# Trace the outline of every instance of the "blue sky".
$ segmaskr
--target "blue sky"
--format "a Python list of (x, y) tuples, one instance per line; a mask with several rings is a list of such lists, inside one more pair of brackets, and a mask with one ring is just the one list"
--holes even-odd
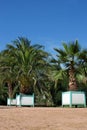
[(54, 53), (53, 48), (60, 48), (63, 41), (67, 42), (76, 40), (77, 38), (82, 48), (87, 47), (87, 0), (0, 0), (0, 50), (3, 50), (6, 46), (7, 43), (12, 43), (10, 42), (14, 40), (19, 36), (23, 36), (28, 38), (33, 44), (38, 43), (44, 45), (47, 51)]

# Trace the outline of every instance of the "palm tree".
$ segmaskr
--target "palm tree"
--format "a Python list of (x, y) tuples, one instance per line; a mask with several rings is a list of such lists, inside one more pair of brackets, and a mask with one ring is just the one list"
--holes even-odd
[(14, 61), (13, 57), (11, 57), (9, 51), (2, 51), (0, 57), (0, 77), (2, 80), (3, 84), (7, 84), (8, 88), (8, 94), (9, 98), (12, 98), (13, 96), (13, 83), (14, 85), (16, 80), (15, 75), (16, 77), (15, 68), (15, 64), (14, 66), (15, 60)]
[(68, 72), (69, 80), (69, 86), (68, 90), (73, 91), (74, 90), (78, 90), (78, 87), (76, 81), (76, 70), (78, 67), (79, 56), (81, 53), (81, 49), (77, 40), (74, 42), (70, 42), (69, 44), (63, 43), (63, 49), (59, 49), (55, 48), (55, 50), (58, 54), (57, 55), (58, 61), (62, 64), (63, 68), (65, 67)]
[(29, 44), (31, 43), (27, 38), (19, 37), (19, 38), (14, 41), (13, 40), (13, 45), (9, 44), (7, 46), (7, 51), (8, 49), (11, 53), (10, 55), (14, 58), (15, 62), (15, 70), (17, 74), (16, 78), (20, 85), (20, 92), (23, 93), (32, 93), (33, 90), (34, 92), (34, 88), (36, 84), (37, 80), (37, 79), (39, 75), (43, 70), (44, 66), (45, 68), (46, 62), (46, 58), (48, 57), (48, 53), (46, 53), (46, 52), (42, 50), (42, 46), (38, 45), (39, 44), (33, 45)]
[(64, 86), (67, 86), (68, 82), (67, 84), (67, 73), (64, 68), (62, 68), (59, 62), (60, 61), (52, 57), (51, 61), (50, 62), (50, 68), (48, 72), (48, 76), (50, 81), (50, 93), (52, 98), (53, 104), (54, 105), (56, 106), (60, 104), (61, 102), (61, 95), (62, 91), (66, 91), (66, 87)]

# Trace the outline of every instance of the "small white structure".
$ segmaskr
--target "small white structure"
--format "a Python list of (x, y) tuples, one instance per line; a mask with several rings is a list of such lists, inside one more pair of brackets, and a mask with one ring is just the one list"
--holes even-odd
[(15, 106), (33, 106), (34, 108), (34, 94), (32, 95), (18, 94), (20, 95), (16, 95), (16, 99), (13, 99), (7, 98), (7, 105), (10, 106), (14, 105)]
[(16, 96), (17, 106), (33, 106), (34, 108), (34, 93), (33, 95), (29, 95), (21, 94)]
[(70, 105), (68, 106), (72, 107), (72, 105), (84, 105), (82, 106), (86, 107), (86, 100), (85, 93), (84, 92), (76, 91), (68, 91), (66, 92), (62, 92), (62, 106), (66, 105)]

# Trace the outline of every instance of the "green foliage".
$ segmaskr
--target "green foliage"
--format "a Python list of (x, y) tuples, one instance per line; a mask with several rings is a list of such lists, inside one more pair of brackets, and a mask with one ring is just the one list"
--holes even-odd
[(0, 85), (0, 105), (5, 105), (7, 102), (7, 96), (8, 96), (7, 92), (7, 88), (4, 86)]
[(61, 94), (63, 91), (67, 91), (69, 82), (69, 78), (70, 74), (69, 70), (74, 68), (73, 72), (76, 79), (77, 85), (79, 86), (78, 90), (85, 91), (87, 95), (87, 50), (82, 50), (77, 40), (74, 42), (70, 42), (69, 44), (63, 43), (63, 49), (55, 48), (55, 50), (57, 53), (57, 57), (53, 58), (51, 56), (49, 53), (44, 51), (44, 47), (38, 44), (32, 45), (30, 41), (26, 38), (22, 37), (18, 37), (17, 39), (12, 42), (12, 44), (7, 44), (7, 48), (0, 53), (0, 104), (5, 104), (8, 96), (12, 98), (16, 96), (16, 93), (21, 93), (19, 92), (30, 94), (34, 93), (35, 97), (35, 104), (41, 106), (57, 106), (61, 105)]

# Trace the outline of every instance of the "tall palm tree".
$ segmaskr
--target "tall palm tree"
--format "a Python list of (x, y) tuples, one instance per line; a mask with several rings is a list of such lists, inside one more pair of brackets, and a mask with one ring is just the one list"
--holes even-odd
[(7, 46), (7, 50), (8, 50), (12, 53), (10, 54), (15, 60), (15, 70), (17, 74), (17, 77), (16, 78), (20, 85), (20, 92), (23, 93), (29, 93), (33, 91), (34, 91), (34, 87), (32, 87), (36, 85), (38, 75), (42, 72), (44, 67), (45, 67), (46, 63), (46, 58), (48, 57), (48, 53), (46, 53), (46, 52), (42, 50), (42, 46), (38, 45), (39, 44), (35, 45), (31, 45), (30, 41), (26, 38), (20, 37), (19, 38), (14, 41), (13, 40), (13, 45), (9, 44)]
[(74, 42), (70, 42), (69, 44), (63, 43), (63, 49), (59, 49), (55, 48), (55, 50), (58, 54), (57, 55), (58, 61), (63, 65), (63, 69), (65, 67), (68, 72), (69, 80), (69, 86), (68, 90), (73, 91), (74, 90), (78, 90), (78, 87), (76, 81), (76, 76), (75, 78), (76, 74), (76, 70), (78, 66), (78, 62), (79, 56), (81, 52), (81, 49), (77, 40)]

